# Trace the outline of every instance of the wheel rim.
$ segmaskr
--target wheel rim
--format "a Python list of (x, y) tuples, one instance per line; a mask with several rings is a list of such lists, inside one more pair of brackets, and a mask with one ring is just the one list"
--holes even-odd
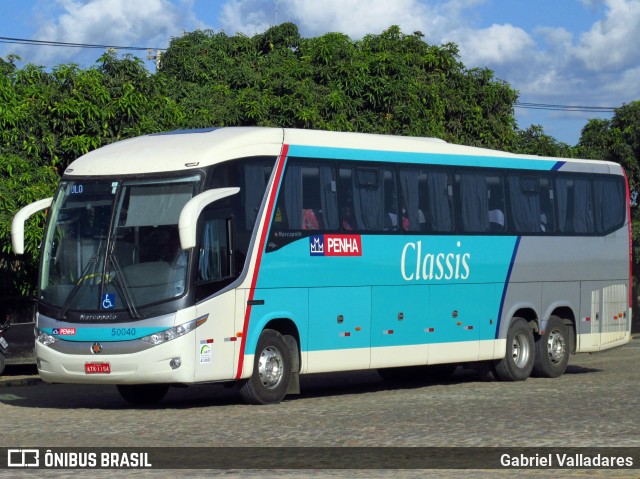
[(548, 336), (547, 347), (549, 358), (552, 364), (557, 364), (563, 360), (566, 346), (564, 337), (559, 330), (552, 330)]
[(260, 380), (265, 388), (270, 389), (276, 388), (280, 383), (284, 375), (283, 358), (279, 350), (273, 346), (268, 346), (261, 353), (259, 361), (258, 369)]
[(514, 336), (512, 344), (512, 356), (514, 364), (519, 368), (523, 368), (527, 363), (531, 353), (529, 340), (528, 342), (525, 333), (519, 333)]

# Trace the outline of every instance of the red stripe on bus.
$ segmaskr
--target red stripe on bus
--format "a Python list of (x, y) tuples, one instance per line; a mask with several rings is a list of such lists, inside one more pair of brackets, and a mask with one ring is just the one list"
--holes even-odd
[(277, 163), (276, 172), (267, 205), (267, 210), (262, 232), (259, 243), (257, 257), (249, 292), (248, 305), (245, 314), (243, 328), (243, 334), (241, 339), (238, 367), (235, 379), (240, 379), (243, 370), (244, 356), (247, 338), (248, 326), (252, 307), (251, 302), (253, 301), (258, 275), (259, 269), (266, 240), (271, 222), (275, 201), (280, 183), (285, 161), (288, 151), (288, 145), (283, 145), (282, 151)]
[(632, 308), (633, 304), (633, 293), (632, 289), (633, 281), (633, 273), (632, 269), (633, 265), (633, 248), (632, 225), (631, 213), (630, 196), (629, 184), (626, 172), (623, 167), (622, 170), (626, 186), (626, 201), (628, 224), (629, 250), (629, 272), (628, 295), (628, 308)]

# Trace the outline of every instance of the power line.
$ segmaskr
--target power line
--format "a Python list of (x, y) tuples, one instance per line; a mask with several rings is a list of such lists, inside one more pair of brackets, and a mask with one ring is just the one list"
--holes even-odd
[(549, 104), (524, 102), (519, 102), (514, 105), (516, 108), (531, 109), (554, 111), (579, 112), (606, 113), (611, 113), (615, 112), (615, 107), (584, 106), (572, 105)]
[(158, 50), (163, 51), (167, 48), (148, 47), (126, 46), (99, 44), (76, 43), (66, 42), (27, 39), (6, 37), (0, 37), (0, 43), (39, 46), (48, 46), (57, 47), (76, 48), (99, 49), (105, 49), (109, 48), (117, 50), (132, 50), (137, 51)]

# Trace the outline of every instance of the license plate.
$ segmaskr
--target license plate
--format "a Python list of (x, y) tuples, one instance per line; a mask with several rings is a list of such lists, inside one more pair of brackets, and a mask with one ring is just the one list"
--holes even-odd
[(8, 342), (3, 338), (5, 337), (0, 336), (0, 346), (6, 349), (7, 347), (8, 349)]
[(85, 363), (85, 374), (110, 374), (111, 372), (110, 363)]

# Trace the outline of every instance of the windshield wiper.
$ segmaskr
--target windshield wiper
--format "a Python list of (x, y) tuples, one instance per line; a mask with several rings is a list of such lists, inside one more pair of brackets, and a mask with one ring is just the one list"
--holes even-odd
[[(92, 264), (94, 269), (94, 273), (98, 263), (98, 255), (93, 255), (95, 256), (90, 257), (87, 263), (83, 269), (80, 277), (67, 297), (58, 315), (58, 319), (66, 319), (66, 314), (72, 303), (79, 291), (83, 282), (87, 279), (87, 274)], [(93, 273), (90, 277), (94, 277)]]
[(130, 294), (130, 290), (124, 274), (118, 260), (116, 255), (110, 253), (108, 261), (113, 267), (116, 273), (115, 276), (116, 286), (119, 290), (123, 298), (132, 319), (137, 319), (141, 317), (135, 306), (135, 304)]

